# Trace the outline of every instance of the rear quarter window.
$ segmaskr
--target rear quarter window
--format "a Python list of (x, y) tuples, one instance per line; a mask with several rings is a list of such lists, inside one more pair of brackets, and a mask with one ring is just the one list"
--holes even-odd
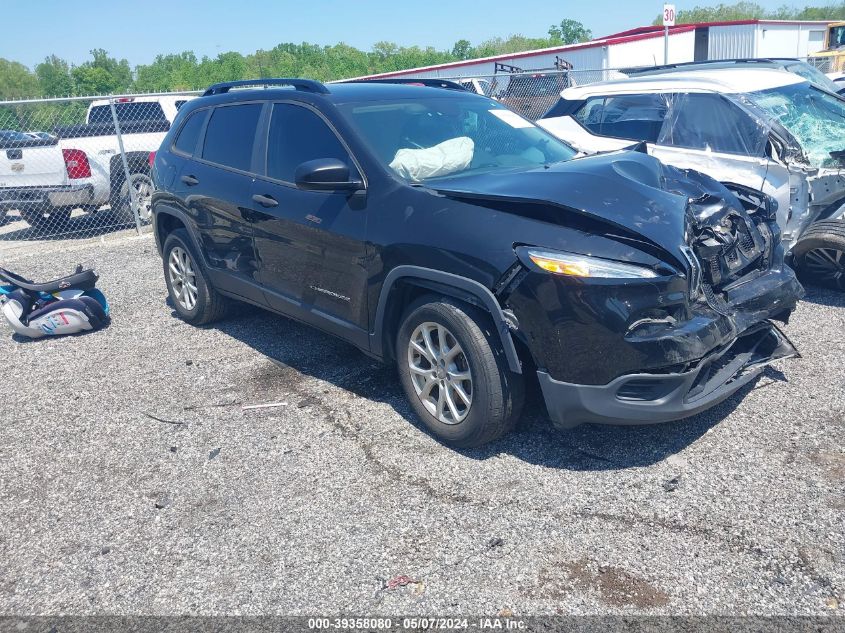
[(173, 147), (180, 152), (191, 155), (195, 152), (202, 127), (208, 113), (208, 110), (200, 110), (190, 114), (178, 133), (175, 141)]
[(218, 107), (213, 110), (207, 128), (202, 153), (203, 159), (216, 164), (244, 171), (250, 170), (256, 130), (262, 107), (261, 103), (251, 103)]
[(668, 111), (669, 95), (657, 94), (642, 94), (595, 97), (589, 98), (574, 116), (586, 129), (597, 135), (636, 141), (656, 142), (659, 138), (662, 126)]

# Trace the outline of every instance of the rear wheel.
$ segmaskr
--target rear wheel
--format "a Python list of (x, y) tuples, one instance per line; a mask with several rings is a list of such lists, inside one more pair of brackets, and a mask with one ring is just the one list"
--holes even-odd
[(845, 220), (827, 220), (817, 222), (811, 225), (793, 248), (793, 253), (795, 268), (803, 281), (839, 290), (845, 292)]
[(138, 215), (142, 224), (148, 224), (152, 219), (151, 203), (153, 184), (150, 176), (146, 173), (135, 173), (130, 175), (129, 181), (123, 181), (118, 194), (113, 200), (112, 205), (115, 217), (122, 223), (130, 224), (135, 222), (135, 217), (133, 212), (129, 187), (133, 187), (138, 203)]
[(446, 298), (431, 298), (414, 304), (407, 312), (399, 329), (396, 346), (397, 365), (404, 390), (413, 408), (430, 432), (443, 442), (456, 447), (475, 447), (497, 439), (513, 428), (521, 412), (524, 396), (523, 376), (510, 372), (502, 347), (489, 316), (477, 309)]
[(176, 229), (167, 236), (163, 249), (163, 263), (165, 280), (170, 298), (178, 315), (184, 320), (195, 325), (207, 324), (220, 319), (226, 314), (227, 302), (211, 285), (201, 264), (193, 249), (189, 235), (185, 229)]

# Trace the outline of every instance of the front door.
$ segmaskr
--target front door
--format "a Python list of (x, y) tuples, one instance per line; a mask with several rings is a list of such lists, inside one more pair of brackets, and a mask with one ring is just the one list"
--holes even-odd
[(776, 199), (778, 206), (778, 221), (784, 227), (790, 204), (790, 181), (788, 171), (769, 156), (770, 137), (768, 128), (754, 120), (749, 113), (720, 95), (709, 93), (680, 94), (674, 99), (657, 143), (649, 148), (649, 152), (662, 161), (677, 167), (692, 169), (702, 172), (721, 182), (738, 184), (760, 190)]
[(354, 341), (366, 341), (367, 311), (366, 293), (367, 273), (364, 267), (366, 227), (366, 198), (364, 194), (345, 191), (308, 191), (297, 188), (294, 182), (294, 171), (303, 162), (323, 158), (335, 158), (349, 165), (352, 178), (361, 179), (351, 155), (322, 115), (303, 104), (275, 103), (270, 117), (266, 142), (266, 168), (252, 186), (254, 235), (261, 280), (269, 304), (278, 310)]

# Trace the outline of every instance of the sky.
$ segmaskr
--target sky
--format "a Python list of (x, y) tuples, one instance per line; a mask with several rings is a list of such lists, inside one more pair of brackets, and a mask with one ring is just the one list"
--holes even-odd
[[(512, 34), (540, 37), (547, 35), (548, 26), (567, 17), (581, 22), (598, 37), (650, 23), (662, 10), (662, 2), (631, 0), (446, 0), (297, 0), (241, 0), (237, 1), (209, 0), (89, 0), (83, 3), (52, 0), (4, 2), (0, 41), (0, 57), (20, 62), (31, 68), (52, 53), (76, 65), (87, 60), (92, 48), (105, 48), (113, 57), (128, 59), (131, 66), (152, 62), (156, 54), (193, 50), (199, 58), (233, 50), (244, 54), (273, 47), (280, 42), (306, 42), (324, 45), (343, 42), (366, 51), (383, 39), (402, 45), (432, 46), (438, 49), (450, 49), (458, 39), (468, 39), (473, 45), (495, 36), (507, 37)], [(731, 4), (732, 0), (675, 1), (678, 10), (723, 2)], [(782, 0), (755, 0), (770, 10), (789, 2)]]

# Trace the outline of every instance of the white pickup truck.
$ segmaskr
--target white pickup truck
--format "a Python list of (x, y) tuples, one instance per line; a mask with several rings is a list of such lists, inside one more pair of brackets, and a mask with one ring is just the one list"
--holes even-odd
[(95, 212), (109, 205), (119, 222), (132, 222), (134, 218), (129, 203), (129, 185), (136, 190), (140, 205), (139, 214), (142, 221), (149, 220), (149, 204), (152, 188), (149, 172), (150, 153), (157, 150), (182, 104), (194, 97), (190, 96), (120, 97), (114, 103), (131, 176), (127, 183), (109, 100), (94, 100), (89, 106), (85, 124), (58, 127), (41, 139), (30, 133), (0, 130), (0, 223), (11, 209), (17, 210), (23, 219), (36, 229), (58, 231), (66, 225), (74, 209)]

